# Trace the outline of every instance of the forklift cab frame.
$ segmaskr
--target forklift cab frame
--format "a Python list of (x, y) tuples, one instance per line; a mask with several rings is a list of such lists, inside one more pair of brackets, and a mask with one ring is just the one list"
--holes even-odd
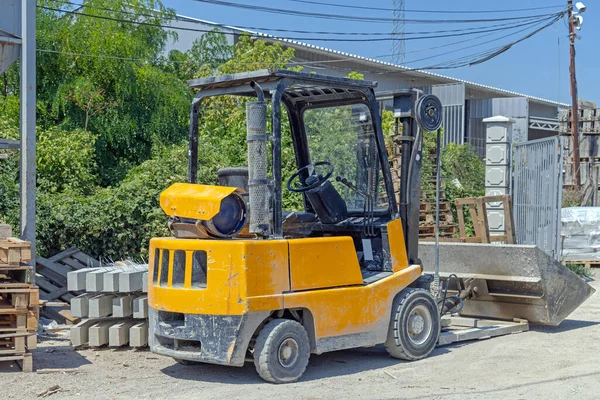
[[(380, 211), (378, 215), (389, 219), (398, 214), (398, 206), (396, 202), (382, 129), (378, 105), (373, 89), (378, 84), (370, 81), (361, 81), (283, 70), (263, 70), (252, 72), (193, 80), (189, 82), (190, 87), (200, 89), (195, 97), (191, 107), (191, 116), (188, 179), (190, 183), (196, 183), (197, 175), (198, 137), (198, 125), (201, 102), (204, 98), (223, 95), (232, 95), (253, 97), (257, 96), (257, 91), (262, 91), (266, 99), (271, 99), (271, 135), (269, 139), (272, 145), (272, 220), (273, 224), (272, 237), (279, 238), (283, 237), (282, 224), (282, 178), (281, 145), (281, 105), (285, 106), (289, 121), (292, 140), (298, 170), (320, 160), (311, 160), (304, 115), (310, 109), (342, 106), (365, 105), (370, 113), (368, 119), (373, 131), (382, 181), (388, 201), (388, 206), (384, 213)], [(315, 211), (304, 195), (305, 211)]]

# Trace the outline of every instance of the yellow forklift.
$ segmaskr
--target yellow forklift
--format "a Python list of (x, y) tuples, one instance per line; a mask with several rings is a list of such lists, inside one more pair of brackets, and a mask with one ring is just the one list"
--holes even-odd
[[(374, 87), (377, 83), (281, 70), (266, 70), (194, 80), (189, 85), (200, 90), (192, 103), (189, 160), (189, 183), (176, 183), (161, 194), (160, 202), (175, 237), (151, 239), (149, 263), (150, 344), (152, 352), (167, 355), (184, 364), (199, 362), (241, 366), (251, 357), (260, 376), (266, 381), (280, 383), (297, 381), (306, 369), (310, 354), (382, 344), (394, 358), (417, 360), (427, 357), (436, 345), (440, 331), (440, 313), (417, 255), (421, 148), (415, 116), (421, 106), (420, 119), (435, 129), (441, 124), (441, 104), (432, 96), (417, 97), (411, 90), (396, 97), (404, 113), (406, 164), (401, 205), (397, 205)], [(248, 167), (223, 169), (218, 173), (225, 186), (196, 185), (199, 111), (202, 98), (221, 95), (255, 96), (256, 100), (246, 102)], [(282, 111), (286, 111), (298, 170), (283, 183), (281, 153)], [(282, 185), (285, 189), (302, 197), (304, 211), (282, 211)], [(271, 132), (266, 132), (269, 109)]]
[[(530, 322), (556, 325), (593, 293), (593, 289), (555, 261), (538, 256), (523, 256), (540, 249), (521, 246), (510, 249), (482, 247), (468, 253), (468, 247), (452, 249), (457, 266), (446, 263), (445, 274), (424, 274), (418, 251), (422, 133), (440, 129), (443, 108), (438, 98), (415, 91), (402, 91), (391, 94), (397, 125), (402, 122), (401, 188), (395, 193), (385, 145), (375, 83), (283, 70), (265, 70), (189, 81), (198, 91), (191, 105), (191, 115), (188, 183), (176, 183), (161, 194), (160, 203), (174, 237), (151, 239), (149, 259), (149, 339), (151, 350), (186, 365), (197, 362), (239, 366), (252, 359), (260, 376), (268, 382), (283, 383), (299, 380), (306, 368), (311, 354), (383, 344), (392, 357), (414, 361), (429, 356), (440, 336), (440, 314), (460, 310), (468, 316), (494, 318), (527, 318)], [(246, 104), (248, 166), (219, 170), (219, 185), (197, 185), (199, 115), (203, 99), (221, 95), (250, 97)], [(291, 139), (297, 171), (284, 179), (282, 168), (282, 134)], [(282, 210), (283, 189), (300, 197), (301, 210)], [(451, 279), (457, 286), (451, 296), (446, 296)], [(445, 293), (439, 301), (430, 292)], [(287, 123), (282, 124), (282, 112), (287, 113)], [(479, 257), (500, 252), (498, 257)]]

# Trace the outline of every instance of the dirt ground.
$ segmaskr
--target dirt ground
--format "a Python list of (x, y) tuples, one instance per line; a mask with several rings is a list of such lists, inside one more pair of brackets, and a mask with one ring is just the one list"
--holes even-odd
[[(264, 399), (276, 398), (315, 399), (345, 398), (378, 399), (540, 399), (557, 398), (596, 399), (600, 397), (600, 294), (596, 293), (558, 327), (534, 327), (528, 332), (435, 349), (430, 358), (412, 363), (391, 359), (382, 347), (342, 351), (312, 357), (308, 368), (301, 382), (285, 385), (266, 384), (260, 379), (249, 362), (242, 368), (207, 365), (182, 366), (169, 359), (144, 351), (106, 349), (74, 351), (66, 338), (44, 338), (34, 354), (34, 367), (43, 372), (25, 374), (0, 364), (0, 389), (3, 398), (20, 399), (38, 398), (37, 394), (57, 384), (61, 389), (50, 398), (121, 399), (139, 398)], [(600, 281), (591, 283), (600, 292)], [(596, 271), (596, 279), (600, 279), (600, 271)]]

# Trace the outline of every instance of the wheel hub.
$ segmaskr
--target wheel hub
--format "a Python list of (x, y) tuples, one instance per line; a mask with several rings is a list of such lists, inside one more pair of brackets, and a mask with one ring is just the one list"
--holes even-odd
[(293, 366), (296, 362), (298, 358), (299, 354), (299, 348), (298, 344), (295, 339), (291, 338), (285, 338), (281, 343), (279, 347), (278, 354), (278, 359), (280, 364), (284, 367), (288, 367)]
[(433, 319), (431, 313), (428, 308), (423, 305), (416, 305), (409, 315), (407, 327), (408, 339), (416, 345), (421, 345), (427, 341), (431, 333), (433, 324)]

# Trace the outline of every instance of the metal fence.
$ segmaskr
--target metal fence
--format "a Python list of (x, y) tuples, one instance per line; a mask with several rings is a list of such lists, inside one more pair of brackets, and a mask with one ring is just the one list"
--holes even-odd
[(515, 145), (513, 152), (514, 173), (512, 190), (513, 196), (513, 208), (517, 243), (536, 245), (548, 254), (558, 260), (560, 256), (560, 217), (562, 198), (562, 163), (561, 144), (559, 136), (536, 140)]

